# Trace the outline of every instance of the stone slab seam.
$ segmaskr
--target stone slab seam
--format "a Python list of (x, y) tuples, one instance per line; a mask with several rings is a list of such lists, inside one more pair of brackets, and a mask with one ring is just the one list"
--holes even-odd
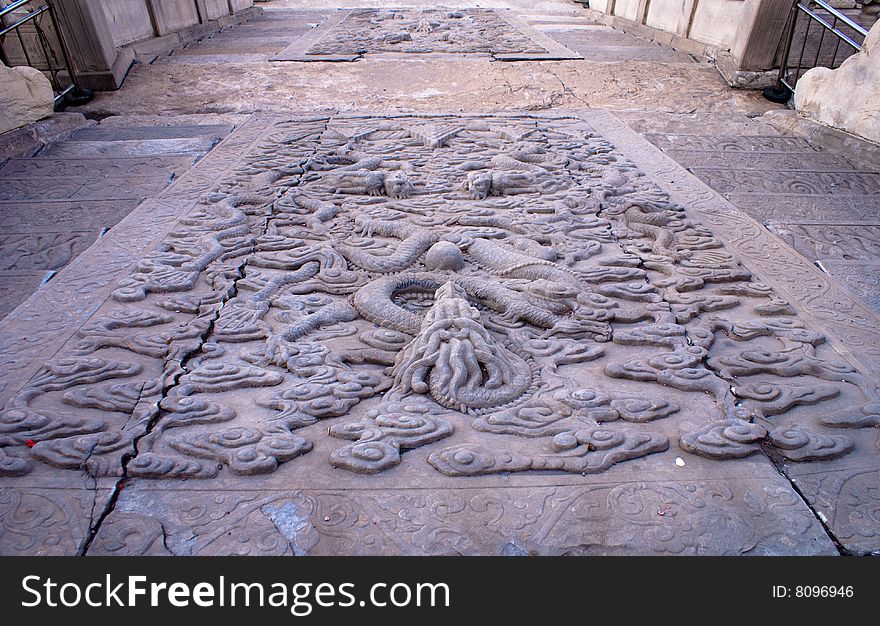
[[(0, 382), (0, 405), (16, 392), (40, 369), (42, 363), (59, 349), (109, 296), (114, 288), (117, 277), (127, 274), (139, 259), (139, 252), (150, 248), (159, 241), (196, 205), (199, 195), (209, 190), (214, 180), (214, 175), (205, 180), (202, 172), (214, 168), (215, 175), (230, 171), (238, 162), (236, 158), (250, 149), (270, 122), (267, 118), (252, 117), (218, 144), (200, 163), (204, 167), (191, 169), (165, 189), (159, 196), (170, 200), (148, 200), (144, 202), (55, 276), (54, 280), (33, 294), (0, 322), (0, 346), (20, 344), (21, 327), (34, 317), (50, 320), (61, 326), (53, 337), (37, 341), (31, 338), (19, 353), (23, 362), (14, 377)], [(93, 258), (102, 255), (116, 258), (116, 264), (98, 263), (110, 272), (95, 284)], [(74, 290), (79, 301), (87, 304), (82, 310), (71, 306), (67, 282), (83, 284)], [(194, 191), (183, 201), (172, 199), (180, 188)], [(145, 235), (135, 239), (138, 249), (132, 249), (133, 242), (126, 241), (126, 235)], [(165, 221), (158, 220), (157, 206), (164, 207)]]

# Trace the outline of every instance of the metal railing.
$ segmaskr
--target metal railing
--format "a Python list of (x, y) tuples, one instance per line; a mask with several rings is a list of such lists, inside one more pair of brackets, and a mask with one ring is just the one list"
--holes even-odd
[(54, 101), (56, 110), (62, 109), (66, 106), (84, 104), (94, 97), (91, 91), (81, 86), (67, 45), (60, 27), (54, 0), (17, 0), (0, 9), (0, 62), (8, 66), (25, 64), (43, 71), (49, 78), (55, 93)]
[(797, 82), (806, 71), (815, 67), (837, 68), (847, 57), (860, 51), (869, 30), (823, 0), (794, 1), (788, 19), (780, 66), (776, 84), (764, 90), (764, 96), (770, 100), (783, 103), (788, 101), (793, 93)]

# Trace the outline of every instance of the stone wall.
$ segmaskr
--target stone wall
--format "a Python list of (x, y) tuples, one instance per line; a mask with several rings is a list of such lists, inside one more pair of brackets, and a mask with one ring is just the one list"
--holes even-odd
[(169, 34), (210, 20), (214, 20), (231, 14), (253, 5), (254, 0), (104, 0), (100, 4), (116, 46), (121, 46)]
[[(714, 57), (718, 55), (731, 57), (735, 70), (759, 71), (772, 68), (783, 32), (783, 26), (791, 5), (790, 0), (664, 0), (660, 2), (645, 0), (590, 0), (589, 7), (614, 17), (614, 25), (655, 31), (653, 38), (694, 53), (701, 53)], [(667, 37), (657, 36), (667, 32)]]
[(834, 70), (822, 67), (815, 68), (807, 72), (797, 83), (794, 101), (798, 112), (816, 121), (844, 130), (880, 144), (880, 55), (880, 21), (871, 28), (860, 52), (850, 57), (838, 68)]
[(719, 0), (698, 2), (694, 0), (680, 0), (680, 2), (661, 3), (661, 6), (673, 6), (680, 4), (693, 6), (693, 14), (687, 36), (701, 42), (718, 46), (724, 49), (731, 50), (736, 46), (739, 29), (739, 25), (747, 20), (749, 9), (753, 8), (758, 3), (748, 3), (744, 0)]
[[(119, 88), (131, 65), (138, 56), (170, 49), (205, 36), (241, 19), (248, 12), (253, 12), (253, 0), (66, 0), (55, 4), (82, 83), (85, 87), (102, 90)], [(24, 53), (13, 44), (7, 52), (14, 65), (27, 63)], [(24, 32), (26, 46), (34, 48), (32, 58), (43, 58), (36, 39)]]
[(155, 36), (155, 32), (151, 19), (148, 4), (143, 0), (104, 0), (101, 8), (110, 30), (114, 46), (121, 46)]

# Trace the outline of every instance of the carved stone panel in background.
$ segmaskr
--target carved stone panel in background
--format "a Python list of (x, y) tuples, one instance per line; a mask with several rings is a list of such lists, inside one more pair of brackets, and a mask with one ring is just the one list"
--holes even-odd
[(366, 54), (417, 54), (490, 55), (499, 60), (579, 59), (583, 58), (549, 37), (532, 28), (506, 10), (469, 8), (459, 10), (437, 9), (408, 10), (404, 9), (360, 9), (338, 10), (317, 27), (300, 38), (274, 57), (273, 61), (354, 61)]

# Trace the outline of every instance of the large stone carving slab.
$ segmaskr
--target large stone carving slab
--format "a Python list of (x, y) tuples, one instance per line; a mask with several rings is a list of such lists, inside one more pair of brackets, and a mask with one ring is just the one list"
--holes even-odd
[(500, 61), (579, 59), (583, 57), (529, 26), (508, 10), (470, 8), (458, 10), (438, 9), (411, 10), (391, 9), (348, 9), (335, 11), (319, 25), (273, 57), (272, 61), (356, 61), (366, 54), (414, 54), (490, 56)]
[[(92, 526), (79, 551), (95, 554), (835, 554), (822, 519), (850, 551), (880, 549), (875, 495), (862, 478), (838, 487), (834, 477), (880, 472), (877, 318), (822, 272), (606, 112), (548, 116), (254, 117), (157, 198), (139, 207), (1, 324), (0, 486), (15, 494), (87, 481), (95, 493), (116, 483), (113, 499), (88, 517)], [(44, 546), (6, 548), (18, 517), (11, 515), (0, 540), (4, 552), (41, 551)], [(809, 477), (809, 488), (794, 489), (791, 478)], [(66, 523), (59, 514), (48, 515), (43, 527)]]

